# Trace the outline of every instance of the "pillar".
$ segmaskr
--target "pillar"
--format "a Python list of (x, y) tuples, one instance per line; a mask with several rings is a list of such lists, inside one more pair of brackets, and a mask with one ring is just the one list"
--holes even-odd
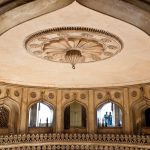
[(123, 106), (124, 110), (124, 119), (123, 117), (124, 121), (123, 119), (124, 123), (123, 121), (124, 127), (124, 132), (127, 133), (131, 133), (131, 129), (130, 114), (130, 107), (129, 96), (129, 92), (128, 88), (124, 88), (124, 101), (123, 99), (124, 105), (123, 104), (124, 108)]
[(61, 107), (62, 105), (61, 106), (62, 102), (62, 92), (63, 91), (59, 90), (57, 92), (57, 98), (56, 113), (56, 132), (61, 133), (63, 130), (63, 121), (62, 118), (63, 120), (62, 116), (63, 116)]
[(28, 124), (27, 120), (28, 116), (27, 117), (28, 113), (28, 107), (27, 109), (28, 100), (27, 102), (28, 96), (28, 89), (27, 88), (23, 88), (22, 97), (21, 105), (20, 116), (20, 133), (22, 134), (27, 132), (27, 128)]
[(30, 127), (36, 127), (37, 117), (37, 104), (34, 104), (32, 107), (30, 115)]
[(95, 122), (96, 117), (94, 107), (94, 91), (93, 90), (89, 90), (89, 96), (88, 111), (88, 127), (89, 131), (88, 129), (89, 133), (94, 133), (95, 131), (95, 126), (96, 120)]

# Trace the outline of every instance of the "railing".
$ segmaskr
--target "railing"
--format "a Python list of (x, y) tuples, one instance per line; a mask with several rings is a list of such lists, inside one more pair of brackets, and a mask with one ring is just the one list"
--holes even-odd
[(121, 127), (100, 127), (97, 129), (97, 133), (100, 134), (106, 134), (104, 133), (113, 134), (122, 134), (123, 132), (123, 128)]
[(28, 133), (33, 134), (40, 133), (38, 134), (43, 133), (53, 133), (53, 128), (51, 127), (29, 127), (28, 129)]
[(59, 134), (53, 133), (55, 134), (28, 134), (18, 135), (0, 136), (0, 150), (16, 150), (14, 149), (21, 150), (146, 150), (150, 149), (150, 137), (148, 134), (147, 136), (141, 135), (130, 135), (122, 134), (118, 135), (112, 134), (62, 134), (64, 133)]
[(141, 127), (141, 132), (144, 134), (149, 134), (150, 136), (150, 127), (143, 127), (142, 129)]

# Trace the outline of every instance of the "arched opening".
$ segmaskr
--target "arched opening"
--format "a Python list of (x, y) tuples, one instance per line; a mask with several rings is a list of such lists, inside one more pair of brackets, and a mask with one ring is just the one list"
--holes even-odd
[(139, 100), (134, 102), (133, 104), (132, 102), (131, 111), (131, 118), (132, 120), (131, 119), (133, 133), (136, 134), (150, 134), (150, 128), (149, 124), (150, 118), (150, 104), (148, 103), (149, 101), (149, 99), (144, 98), (141, 100), (140, 98)]
[(74, 131), (74, 129), (86, 129), (86, 108), (80, 104), (76, 102), (71, 103), (69, 106), (68, 106), (65, 108), (64, 113), (64, 128), (65, 130), (69, 130), (69, 129)]
[(18, 103), (14, 100), (10, 98), (6, 97), (7, 98), (0, 99), (0, 123), (1, 125), (0, 129), (0, 133), (5, 134), (15, 134), (19, 132), (19, 127), (20, 123), (19, 121), (20, 111), (20, 107)]
[(0, 128), (8, 128), (9, 118), (9, 111), (4, 107), (0, 107)]
[(149, 108), (145, 110), (145, 123), (146, 127), (150, 127), (150, 108)]
[(29, 112), (29, 124), (28, 126), (33, 128), (40, 127), (53, 127), (54, 117), (54, 111), (52, 107), (45, 104), (41, 102), (39, 102), (34, 104), (30, 107)]
[(118, 105), (112, 102), (107, 102), (109, 103), (106, 103), (103, 105), (97, 108), (97, 126), (98, 128), (103, 127), (122, 127), (122, 120), (123, 114), (122, 116), (122, 111)]

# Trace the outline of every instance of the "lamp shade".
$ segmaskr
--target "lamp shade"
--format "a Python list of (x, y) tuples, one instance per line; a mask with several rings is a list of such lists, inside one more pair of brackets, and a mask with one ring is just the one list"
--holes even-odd
[(79, 63), (81, 61), (82, 55), (80, 51), (81, 50), (72, 49), (70, 50), (68, 50), (65, 55), (65, 58), (66, 62), (72, 64), (72, 68), (75, 69), (75, 64)]

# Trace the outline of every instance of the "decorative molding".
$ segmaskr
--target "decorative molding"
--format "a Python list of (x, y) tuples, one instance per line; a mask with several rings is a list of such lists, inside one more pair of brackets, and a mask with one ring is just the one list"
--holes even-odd
[(72, 95), (73, 100), (77, 100), (77, 96), (78, 94), (77, 93), (73, 93), (73, 97)]
[[(124, 91), (122, 87), (103, 88), (99, 88), (93, 89), (95, 88), (83, 89), (60, 89), (45, 88), (37, 87), (35, 88), (19, 86), (18, 87), (12, 84), (13, 85), (6, 85), (8, 86), (1, 85), (2, 94), (1, 95), (0, 104), (3, 105), (10, 106), (10, 110), (14, 113), (10, 116), (13, 116), (15, 111), (13, 110), (14, 107), (19, 114), (21, 113), (18, 111), (21, 111), (22, 116), (17, 118), (14, 122), (18, 124), (18, 126), (14, 128), (14, 132), (9, 130), (6, 132), (9, 134), (14, 133), (28, 133), (28, 130), (24, 131), (19, 125), (22, 124), (24, 124), (24, 126), (28, 124), (28, 120), (25, 122), (22, 117), (27, 115), (28, 118), (28, 114), (29, 106), (34, 103), (43, 101), (47, 104), (51, 104), (53, 107), (55, 111), (55, 117), (56, 121), (54, 125), (54, 132), (59, 132), (63, 133), (64, 131), (63, 124), (63, 114), (65, 106), (75, 101), (79, 103), (87, 108), (87, 132), (89, 132), (92, 122), (95, 126), (95, 130), (91, 132), (94, 133), (101, 133), (97, 131), (96, 120), (93, 123), (90, 118), (91, 113), (95, 119), (96, 117), (96, 110), (99, 106), (111, 101), (118, 104), (118, 105), (122, 106), (122, 109), (124, 112), (127, 111), (132, 110), (132, 106), (139, 102), (142, 102), (138, 105), (144, 104), (145, 108), (150, 106), (150, 99), (142, 97), (140, 97), (141, 93), (140, 86), (131, 86), (127, 90), (126, 86)], [(142, 86), (146, 97), (149, 93), (150, 86), (146, 84), (146, 88), (144, 85)], [(123, 126), (122, 132), (119, 132), (119, 134), (122, 133), (132, 133), (132, 129), (130, 125), (128, 128), (130, 129), (126, 132), (126, 126)], [(130, 117), (127, 119), (124, 117), (127, 117), (126, 113), (124, 113), (123, 119), (124, 125), (128, 125), (129, 121), (127, 120), (132, 118), (134, 117)], [(119, 99), (115, 99), (114, 95), (117, 91), (121, 94), (121, 98)], [(134, 91), (136, 91), (138, 95), (137, 97), (133, 98), (131, 94)], [(20, 96), (19, 98), (14, 95), (15, 90), (16, 91), (20, 92)], [(138, 134), (146, 134), (146, 132), (144, 133), (135, 130), (133, 133)], [(54, 99), (50, 99), (49, 96), (50, 93), (54, 94)], [(56, 127), (59, 124), (62, 128), (58, 131)], [(86, 98), (82, 100), (81, 95), (85, 94)], [(43, 100), (40, 93), (44, 93), (45, 92), (44, 98)], [(60, 115), (62, 119), (59, 123), (58, 122), (59, 117)], [(137, 124), (135, 121), (134, 129), (136, 129)], [(103, 133), (108, 133), (107, 131), (102, 129)], [(10, 97), (6, 96), (6, 90), (8, 94), (9, 92), (9, 96)], [(20, 110), (18, 110), (24, 107), (26, 107), (26, 109)], [(118, 131), (118, 130), (115, 132), (109, 132), (112, 133), (118, 133)], [(138, 116), (134, 118), (137, 118), (141, 115), (136, 115)], [(2, 134), (4, 134), (4, 131), (0, 132)], [(132, 115), (131, 112), (129, 112), (129, 115)], [(61, 104), (60, 109), (58, 106)], [(101, 94), (99, 98), (98, 97), (99, 94)], [(92, 107), (91, 103), (92, 101), (93, 105)], [(58, 113), (59, 115), (58, 117), (57, 115)], [(53, 97), (53, 95), (50, 96)], [(90, 111), (93, 110), (93, 112)], [(140, 119), (135, 119), (138, 120)], [(132, 121), (131, 124), (132, 126)]]
[(100, 61), (112, 57), (120, 52), (123, 48), (123, 43), (119, 37), (111, 33), (101, 30), (91, 28), (83, 27), (60, 27), (56, 28), (53, 28), (37, 32), (27, 37), (24, 44), (27, 51), (31, 54), (37, 57), (50, 61), (58, 62), (63, 63), (70, 63), (68, 59), (67, 58), (68, 55), (72, 54), (72, 52), (76, 53), (76, 55), (80, 55), (80, 58), (77, 63), (87, 63), (91, 62)]
[(115, 98), (120, 98), (121, 97), (121, 93), (119, 92), (115, 92), (114, 95)]
[(20, 96), (20, 93), (16, 90), (15, 89), (14, 94), (17, 98), (18, 97)]
[(86, 98), (86, 94), (82, 93), (81, 92), (80, 97), (81, 99), (85, 99)]
[(8, 97), (10, 93), (10, 89), (6, 88), (6, 94)]
[(105, 97), (106, 100), (111, 100), (111, 95), (109, 91), (107, 91)]
[(137, 95), (137, 91), (132, 91), (131, 95), (133, 96), (131, 97), (136, 97)]
[(36, 96), (36, 92), (31, 92), (30, 95), (32, 98), (36, 98), (37, 94)]
[(49, 93), (48, 96), (50, 99), (54, 99), (55, 96), (54, 93)]
[(102, 99), (103, 98), (103, 94), (102, 93), (98, 93), (97, 96), (98, 99)]
[(41, 91), (40, 96), (43, 100), (44, 99), (45, 93), (45, 91)]
[[(0, 149), (7, 148), (7, 150), (13, 149), (11, 148), (18, 149), (32, 149), (39, 150), (43, 149), (44, 150), (51, 149), (56, 150), (60, 149), (65, 150), (76, 150), (80, 149), (87, 150), (92, 149), (90, 150), (95, 150), (99, 149), (103, 150), (104, 149), (108, 150), (109, 149), (113, 149), (118, 150), (116, 149), (125, 150), (129, 149), (132, 150), (148, 150), (148, 149), (150, 145), (150, 136), (121, 134), (122, 135), (114, 134), (64, 134), (54, 133), (52, 134), (31, 134), (15, 135), (11, 135), (1, 136), (0, 139)], [(72, 142), (76, 142), (73, 145)]]
[(65, 99), (70, 99), (70, 95), (71, 94), (67, 93), (64, 95)]

